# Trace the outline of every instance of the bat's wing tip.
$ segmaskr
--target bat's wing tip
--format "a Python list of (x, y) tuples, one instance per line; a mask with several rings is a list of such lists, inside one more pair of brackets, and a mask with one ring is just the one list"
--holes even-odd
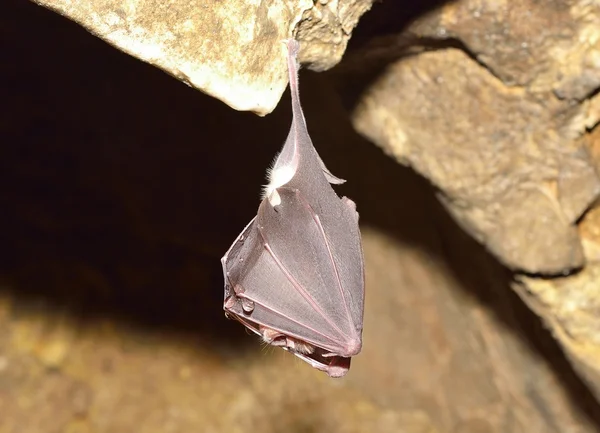
[(345, 352), (342, 356), (350, 357), (359, 354), (362, 349), (362, 342), (361, 338), (355, 338), (351, 339), (346, 342)]

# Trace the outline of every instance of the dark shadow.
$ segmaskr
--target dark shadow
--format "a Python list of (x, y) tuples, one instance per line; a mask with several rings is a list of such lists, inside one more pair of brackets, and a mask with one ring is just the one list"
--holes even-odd
[[(143, 63), (121, 53), (92, 36), (72, 22), (32, 4), (10, 0), (2, 5), (0, 46), (3, 54), (0, 94), (0, 269), (7, 288), (24, 309), (41, 299), (86, 321), (106, 316), (138, 326), (191, 334), (207, 341), (235, 347), (257, 343), (244, 335), (237, 323), (224, 319), (222, 309), (222, 275), (219, 259), (256, 211), (265, 171), (287, 134), (291, 117), (288, 95), (274, 114), (261, 118), (249, 113), (239, 113)], [(337, 190), (358, 202), (362, 223), (379, 228), (405, 242), (427, 250), (436, 242), (449, 251), (443, 255), (467, 291), (477, 296), (528, 344), (544, 355), (582, 409), (600, 426), (599, 406), (574, 373), (554, 340), (509, 288), (510, 274), (456, 225), (437, 202), (434, 189), (412, 171), (402, 167), (371, 144), (356, 136), (329, 83), (321, 76), (303, 72), (301, 80), (309, 128), (329, 169), (350, 182)], [(483, 268), (499, 282), (493, 288), (469, 269), (474, 266)], [(380, 28), (391, 29), (391, 21)], [(361, 28), (369, 25), (369, 15)], [(440, 228), (432, 235), (431, 226)]]
[[(450, 48), (457, 48), (466, 53), (479, 63), (480, 61), (461, 40), (447, 36), (438, 38), (421, 36), (409, 30), (409, 26), (417, 20), (455, 0), (439, 0), (409, 1), (405, 0), (389, 1), (381, 1), (374, 3), (371, 9), (361, 17), (360, 23), (353, 32), (343, 59), (341, 63), (327, 73), (335, 81), (335, 85), (344, 89), (341, 94), (345, 106), (352, 107), (359, 101), (366, 85), (375, 81), (391, 63), (423, 51)], [(428, 25), (434, 26), (436, 21), (432, 20)]]
[(220, 102), (190, 88), (157, 69), (124, 54), (86, 32), (76, 24), (32, 3), (11, 1), (2, 5), (0, 42), (2, 50), (0, 144), (0, 269), (7, 286), (16, 292), (23, 305), (43, 298), (67, 307), (83, 320), (109, 315), (134, 324), (202, 334), (202, 338), (231, 345), (257, 343), (247, 337), (236, 322), (225, 320), (222, 309), (223, 281), (219, 259), (257, 210), (265, 170), (288, 133), (290, 114), (282, 109), (264, 120), (250, 113), (238, 113)]
[(422, 0), (418, 1), (400, 0), (380, 0), (375, 2), (370, 10), (361, 17), (360, 23), (355, 30), (354, 30), (348, 46), (349, 51), (357, 49), (368, 43), (374, 38), (390, 35), (395, 35), (401, 32), (418, 18), (437, 8), (441, 7), (445, 4), (451, 3), (455, 0)]

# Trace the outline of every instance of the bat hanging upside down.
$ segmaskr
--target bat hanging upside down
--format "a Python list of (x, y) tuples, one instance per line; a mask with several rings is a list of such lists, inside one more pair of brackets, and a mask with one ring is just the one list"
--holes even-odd
[(293, 39), (287, 41), (289, 78), (293, 111), (293, 121), (286, 141), (268, 174), (269, 183), (264, 189), (263, 198), (256, 216), (244, 229), (221, 260), (225, 282), (224, 308), (227, 317), (235, 318), (269, 344), (279, 346), (332, 377), (342, 377), (349, 371), (351, 358), (361, 352), (364, 302), (364, 266), (357, 211), (354, 203), (346, 197), (340, 199), (330, 185), (346, 182), (332, 174), (325, 166), (310, 139), (299, 99), (297, 58), (299, 43)]

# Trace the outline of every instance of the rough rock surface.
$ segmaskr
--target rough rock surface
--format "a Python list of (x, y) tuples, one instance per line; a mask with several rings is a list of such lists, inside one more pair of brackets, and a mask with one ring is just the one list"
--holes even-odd
[[(538, 279), (523, 276), (515, 287), (526, 303), (543, 318), (555, 336), (561, 343), (579, 372), (591, 385), (600, 400), (600, 321), (598, 317), (600, 306), (600, 208), (594, 206), (579, 222), (578, 229), (587, 261), (585, 268), (578, 273), (568, 277), (553, 279)], [(582, 138), (592, 157), (596, 167), (600, 167), (600, 129), (596, 128), (600, 103), (599, 94), (586, 101), (587, 115), (586, 127), (592, 131)]]
[(563, 2), (526, 0), (521, 2), (463, 0), (448, 3), (409, 24), (404, 30), (362, 43), (335, 74), (346, 83), (340, 87), (345, 94), (360, 85), (352, 99), (354, 123), (357, 129), (401, 163), (412, 167), (437, 186), (441, 200), (460, 225), (506, 265), (521, 275), (515, 289), (544, 320), (580, 372), (600, 399), (600, 331), (599, 228), (597, 201), (600, 190), (600, 137), (597, 126), (600, 119), (600, 2), (577, 0)]
[[(356, 128), (403, 163), (412, 166), (440, 188), (449, 209), (467, 230), (511, 268), (531, 273), (559, 274), (581, 267), (585, 260), (575, 223), (599, 194), (600, 184), (594, 162), (580, 137), (600, 119), (591, 117), (585, 99), (600, 87), (600, 4), (587, 2), (524, 1), (515, 6), (506, 2), (485, 2), (465, 0), (449, 4), (412, 25), (386, 51), (402, 53), (403, 46), (423, 46), (423, 52), (401, 58), (391, 64), (367, 88), (353, 113)], [(364, 55), (360, 52), (355, 55), (360, 63)]]
[(471, 233), (509, 266), (535, 273), (558, 273), (581, 266), (584, 260), (583, 251), (574, 223), (600, 190), (600, 183), (591, 161), (582, 145), (576, 147), (572, 141), (578, 113), (555, 119), (562, 104), (553, 98), (540, 103), (538, 95), (530, 95), (522, 89), (508, 88), (460, 50), (451, 48), (421, 54), (399, 62), (388, 69), (361, 101), (354, 114), (356, 128), (405, 164), (412, 166), (442, 189), (447, 206)]
[(548, 279), (519, 276), (519, 284), (514, 285), (517, 292), (530, 307), (545, 320), (548, 327), (561, 344), (577, 370), (590, 385), (598, 400), (600, 399), (600, 254), (600, 208), (596, 207), (587, 213), (579, 225), (579, 231), (586, 254), (587, 264), (581, 271), (573, 275), (560, 278)]
[(265, 349), (238, 324), (223, 317), (220, 256), (255, 211), (265, 170), (287, 133), (291, 116), (287, 101), (267, 118), (236, 112), (110, 47), (44, 9), (20, 3), (0, 14), (0, 26), (8, 37), (0, 77), (5, 86), (0, 127), (0, 241), (0, 432), (141, 433), (207, 431), (256, 432), (531, 433), (596, 432), (600, 426), (600, 408), (572, 370), (553, 339), (509, 287), (510, 273), (453, 223), (435, 199), (431, 186), (354, 133), (337, 96), (323, 74), (302, 73), (301, 80), (308, 124), (316, 145), (331, 171), (349, 180), (339, 191), (355, 199), (361, 214), (367, 272), (367, 291), (364, 347), (346, 378), (333, 381), (280, 350)]
[(268, 114), (274, 109), (287, 85), (287, 69), (281, 41), (297, 33), (304, 46), (300, 55), (301, 60), (313, 64), (314, 69), (325, 70), (337, 64), (344, 52), (352, 31), (361, 15), (371, 7), (372, 0), (323, 0), (315, 3), (311, 0), (284, 2), (275, 0), (261, 1), (246, 0), (218, 2), (211, 0), (175, 0), (166, 3), (158, 0), (90, 0), (82, 1), (60, 0), (34, 0), (39, 4), (49, 8), (77, 22), (94, 34), (123, 51), (162, 69), (185, 83), (221, 100), (235, 109), (253, 111), (261, 115)]

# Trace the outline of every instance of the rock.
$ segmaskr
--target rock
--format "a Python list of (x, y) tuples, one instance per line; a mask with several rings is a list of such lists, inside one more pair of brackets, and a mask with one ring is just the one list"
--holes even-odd
[(483, 65), (506, 86), (523, 87), (536, 93), (551, 90), (561, 99), (572, 99), (581, 100), (590, 95), (600, 84), (600, 48), (597, 41), (600, 34), (598, 4), (584, 0), (575, 0), (566, 2), (526, 0), (514, 4), (507, 1), (460, 0), (440, 9), (417, 20), (407, 31), (413, 35), (439, 41), (459, 41), (474, 60)]
[(555, 337), (561, 344), (580, 374), (584, 377), (600, 401), (600, 321), (597, 316), (600, 309), (600, 254), (600, 208), (596, 207), (587, 213), (579, 225), (579, 229), (588, 262), (584, 269), (575, 274), (559, 278), (548, 279), (520, 276), (515, 288), (522, 298), (535, 312), (541, 316)]
[(527, 0), (514, 5), (503, 2), (481, 2), (477, 0), (463, 0), (448, 4), (417, 19), (401, 34), (372, 40), (349, 57), (344, 66), (351, 80), (357, 76), (356, 65), (364, 65), (359, 75), (368, 76), (369, 63), (371, 75), (380, 72), (376, 79), (363, 80), (364, 91), (357, 101), (353, 116), (356, 128), (402, 163), (413, 167), (436, 185), (449, 209), (463, 227), (512, 269), (532, 273), (555, 275), (582, 267), (585, 260), (574, 224), (597, 197), (600, 190), (597, 167), (581, 137), (598, 122), (600, 113), (589, 100), (600, 86), (600, 5), (586, 1), (560, 2)]
[(260, 115), (266, 115), (274, 109), (287, 85), (287, 68), (282, 41), (297, 33), (302, 45), (300, 60), (311, 63), (316, 70), (327, 70), (339, 62), (352, 32), (362, 14), (371, 7), (372, 0), (326, 0), (315, 2), (308, 0), (285, 2), (271, 0), (258, 2), (240, 0), (236, 2), (190, 1), (172, 1), (167, 4), (137, 0), (127, 2), (94, 0), (75, 2), (68, 0), (34, 0), (39, 4), (75, 21), (92, 33), (125, 52), (162, 69), (187, 84), (223, 101), (234, 109), (253, 111)]
[(364, 13), (370, 9), (374, 0), (319, 0), (314, 2), (313, 7), (305, 11), (301, 20), (298, 24), (297, 39), (301, 41), (302, 49), (300, 60), (308, 68), (315, 71), (324, 71), (333, 67), (341, 60), (353, 30)]
[(382, 147), (402, 163), (410, 166), (428, 178), (441, 190), (444, 202), (464, 228), (513, 269), (534, 273), (554, 274), (580, 267), (584, 264), (584, 256), (574, 223), (600, 192), (600, 184), (593, 164), (583, 145), (573, 142), (573, 131), (578, 127), (580, 109), (567, 116), (555, 116), (563, 104), (550, 95), (548, 100), (540, 101), (541, 97), (517, 88), (509, 88), (460, 50), (451, 48), (419, 54), (397, 62), (373, 83), (354, 110), (354, 124), (361, 133)]
[(597, 204), (599, 191), (600, 137), (597, 126), (600, 119), (600, 4), (582, 0), (563, 2), (526, 0), (522, 2), (463, 0), (445, 4), (411, 22), (402, 33), (390, 34), (364, 42), (340, 67), (333, 77), (340, 79), (341, 94), (351, 94), (354, 127), (402, 164), (412, 167), (434, 184), (443, 203), (459, 224), (519, 276), (515, 290), (549, 327), (582, 377), (600, 399), (600, 361), (597, 336), (600, 325), (597, 312), (600, 217)]

